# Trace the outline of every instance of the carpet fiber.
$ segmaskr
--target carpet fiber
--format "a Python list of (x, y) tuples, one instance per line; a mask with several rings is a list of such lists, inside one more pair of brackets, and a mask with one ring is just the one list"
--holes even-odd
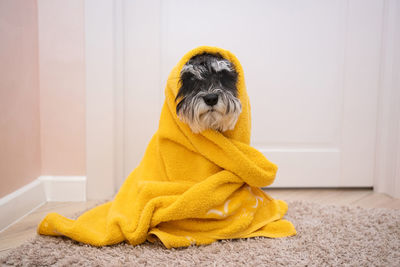
[(175, 266), (180, 265), (189, 266), (256, 266), (260, 265), (277, 266), (337, 266), (341, 265), (360, 266), (400, 266), (400, 210), (378, 209), (366, 209), (354, 207), (347, 207), (325, 206), (313, 203), (301, 202), (289, 202), (289, 211), (286, 217), (293, 222), (298, 232), (297, 236), (279, 239), (257, 238), (219, 241), (208, 246), (194, 247), (167, 250), (160, 243), (156, 244), (147, 243), (134, 247), (125, 243), (113, 246), (98, 248), (78, 243), (65, 238), (38, 236), (11, 251), (9, 255), (0, 260), (1, 265), (38, 266), (48, 265), (67, 266), (153, 266)]

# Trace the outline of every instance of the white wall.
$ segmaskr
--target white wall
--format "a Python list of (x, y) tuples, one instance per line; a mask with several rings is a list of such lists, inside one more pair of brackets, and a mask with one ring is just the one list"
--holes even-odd
[(378, 120), (377, 129), (376, 155), (374, 189), (378, 192), (383, 192), (399, 198), (400, 196), (400, 2), (393, 0), (385, 1), (383, 34), (381, 71)]

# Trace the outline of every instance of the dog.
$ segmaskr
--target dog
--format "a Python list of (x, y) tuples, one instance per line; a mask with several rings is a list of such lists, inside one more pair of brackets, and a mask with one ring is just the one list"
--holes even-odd
[(205, 53), (192, 57), (183, 67), (180, 74), (180, 86), (175, 101), (177, 102), (176, 111), (177, 115), (181, 121), (185, 122), (191, 129), (196, 134), (208, 129), (224, 132), (228, 130), (233, 130), (241, 112), (242, 108), (240, 100), (238, 98), (237, 84), (238, 74), (233, 64), (218, 54)]

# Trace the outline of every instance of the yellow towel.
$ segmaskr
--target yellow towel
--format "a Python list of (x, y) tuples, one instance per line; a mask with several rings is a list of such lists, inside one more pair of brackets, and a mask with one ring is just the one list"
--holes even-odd
[[(38, 234), (57, 236), (66, 236), (81, 242), (97, 246), (112, 245), (126, 240), (134, 246), (147, 240), (154, 242), (158, 237), (167, 248), (209, 244), (217, 240), (262, 236), (274, 238), (295, 235), (296, 231), (292, 223), (282, 218), (287, 210), (287, 204), (280, 200), (274, 200), (259, 188), (270, 185), (273, 181), (278, 167), (269, 161), (258, 151), (250, 146), (250, 106), (245, 86), (243, 70), (237, 58), (229, 51), (214, 47), (201, 46), (187, 53), (172, 71), (168, 79), (165, 94), (166, 99), (162, 109), (158, 130), (151, 140), (140, 164), (128, 177), (112, 201), (94, 208), (81, 215), (77, 220), (71, 220), (55, 213), (48, 214), (38, 227)], [(223, 133), (212, 130), (207, 130), (199, 134), (194, 134), (186, 124), (180, 121), (176, 114), (176, 104), (175, 99), (179, 86), (179, 74), (184, 64), (192, 57), (203, 52), (218, 53), (234, 64), (238, 73), (238, 95), (242, 105), (242, 111), (234, 130)]]

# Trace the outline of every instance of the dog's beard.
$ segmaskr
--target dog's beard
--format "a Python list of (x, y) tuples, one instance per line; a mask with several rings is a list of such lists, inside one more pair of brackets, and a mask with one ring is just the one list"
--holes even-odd
[[(181, 100), (181, 106), (178, 113), (178, 117), (184, 122), (188, 124), (191, 129), (194, 133), (198, 133), (208, 129), (211, 129), (223, 132), (234, 129), (239, 116), (241, 112), (241, 105), (240, 100), (231, 93), (231, 92), (220, 89), (215, 89), (205, 92), (198, 92), (197, 94), (186, 96)], [(206, 104), (203, 97), (211, 93), (218, 94), (218, 102), (213, 107)]]

